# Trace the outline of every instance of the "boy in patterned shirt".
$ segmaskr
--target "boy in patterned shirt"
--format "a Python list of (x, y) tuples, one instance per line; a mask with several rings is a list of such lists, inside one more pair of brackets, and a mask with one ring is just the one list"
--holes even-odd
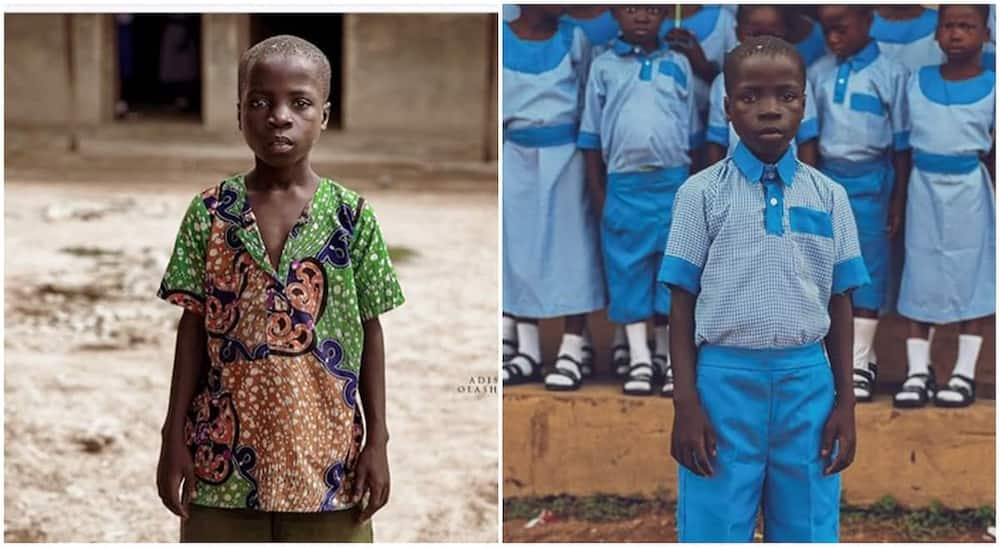
[(244, 52), (238, 69), (238, 124), (256, 159), (251, 171), (231, 177), (197, 195), (187, 209), (158, 296), (185, 308), (178, 329), (172, 384), (157, 475), (158, 493), (166, 506), (182, 518), (181, 541), (372, 541), (370, 516), (387, 502), (389, 490), (383, 344), (379, 315), (403, 303), (403, 296), (371, 207), (359, 195), (312, 171), (309, 153), (329, 119), (330, 64), (324, 54), (310, 42), (286, 35), (266, 39)]

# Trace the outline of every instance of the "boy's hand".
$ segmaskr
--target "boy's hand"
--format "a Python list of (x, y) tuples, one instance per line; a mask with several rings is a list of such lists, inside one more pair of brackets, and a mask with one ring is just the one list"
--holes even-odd
[(905, 208), (905, 203), (898, 199), (894, 199), (891, 203), (888, 218), (887, 230), (889, 239), (894, 238), (901, 228), (902, 226)]
[[(665, 37), (665, 41), (670, 44), (674, 44), (671, 48), (680, 52), (686, 56), (691, 65), (694, 72), (700, 76), (708, 72), (715, 71), (710, 62), (707, 58), (700, 44), (694, 34), (688, 30), (680, 27), (676, 27), (667, 32)], [(702, 78), (710, 81), (712, 79)], [(686, 43), (686, 47), (681, 46)]]
[[(160, 498), (164, 505), (174, 514), (185, 519), (189, 517), (188, 504), (195, 496), (195, 486), (196, 482), (191, 455), (183, 439), (176, 435), (165, 435), (161, 447), (161, 451), (157, 469), (157, 486)], [(182, 481), (186, 493), (185, 500), (181, 501), (180, 490)]]
[(700, 476), (713, 476), (713, 471), (709, 458), (717, 456), (716, 435), (700, 404), (696, 402), (678, 405), (675, 400), (675, 410), (673, 427), (671, 437), (671, 455), (677, 462), (696, 474)]
[(359, 504), (365, 493), (370, 492), (367, 504), (359, 515), (359, 522), (364, 522), (368, 520), (388, 502), (390, 487), (390, 478), (386, 447), (384, 443), (367, 444), (361, 453), (356, 467), (354, 489), (354, 502)]
[(853, 405), (842, 405), (834, 408), (831, 412), (823, 429), (820, 456), (827, 461), (833, 451), (834, 441), (837, 440), (837, 453), (830, 465), (824, 469), (824, 475), (832, 475), (845, 469), (854, 461), (856, 446), (855, 417)]

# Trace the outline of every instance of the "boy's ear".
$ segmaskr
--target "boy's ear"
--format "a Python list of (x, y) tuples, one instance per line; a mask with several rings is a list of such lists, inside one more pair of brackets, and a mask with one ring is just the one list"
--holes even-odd
[(324, 131), (327, 128), (329, 120), (331, 109), (331, 102), (326, 102), (323, 106), (322, 123), (321, 127)]
[(241, 103), (238, 102), (236, 106), (237, 106), (237, 119), (238, 131), (242, 131), (241, 107)]

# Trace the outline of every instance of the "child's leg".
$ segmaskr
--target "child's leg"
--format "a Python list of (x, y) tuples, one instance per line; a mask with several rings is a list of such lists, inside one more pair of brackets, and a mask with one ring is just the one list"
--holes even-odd
[(631, 395), (648, 395), (652, 393), (652, 385), (655, 372), (652, 362), (646, 334), (647, 330), (645, 321), (638, 321), (626, 325), (625, 329), (631, 357), (630, 367), (623, 388), (624, 393)]
[(502, 334), (503, 356), (503, 362), (507, 362), (518, 350), (518, 342), (516, 324), (516, 320), (514, 316), (504, 313), (502, 317)]
[(658, 314), (654, 316), (654, 338), (655, 342), (653, 360), (654, 364), (658, 367), (663, 379), (663, 385), (661, 389), (661, 395), (672, 398), (674, 385), (672, 369), (670, 365), (669, 354), (669, 329), (668, 316)]
[(629, 366), (631, 362), (631, 358), (625, 332), (625, 325), (615, 323), (612, 345), (612, 365), (616, 376), (623, 377), (627, 374)]
[(753, 536), (763, 485), (767, 454), (769, 408), (771, 404), (769, 379), (766, 371), (738, 368), (745, 363), (727, 357), (714, 362), (699, 355), (696, 371), (696, 388), (703, 408), (715, 432), (717, 441), (717, 456), (711, 459), (713, 476), (702, 477), (679, 465), (679, 487), (677, 511), (678, 536), (680, 542), (750, 542)]
[(518, 344), (518, 352), (510, 358), (508, 362), (503, 365), (502, 374), (502, 380), (505, 386), (532, 380), (540, 371), (540, 347), (537, 320), (525, 318), (517, 318), (516, 328)]
[(355, 508), (339, 511), (307, 513), (299, 513), (289, 512), (276, 514), (274, 521), (274, 540), (284, 542), (322, 542), (345, 543), (373, 543), (372, 521), (358, 522), (360, 508)]
[(975, 399), (975, 370), (983, 340), (981, 335), (982, 329), (982, 322), (979, 318), (963, 322), (960, 326), (960, 333), (958, 343), (958, 355), (956, 365), (953, 373), (946, 385), (941, 387), (935, 394), (935, 402), (938, 406), (949, 407), (962, 407), (970, 405)]
[(225, 509), (189, 504), (189, 519), (182, 519), (180, 525), (180, 542), (270, 542), (274, 540), (272, 533), (272, 512), (244, 509)]
[(816, 365), (771, 373), (774, 403), (767, 430), (769, 440), (768, 459), (764, 489), (764, 541), (769, 542), (837, 542), (839, 532), (840, 475), (823, 475), (823, 469), (833, 460), (819, 456), (823, 428), (834, 404), (834, 388), (832, 370), (823, 355)]
[(564, 333), (554, 366), (554, 370), (545, 377), (546, 388), (559, 391), (577, 389), (580, 385), (583, 376), (582, 371), (582, 361), (584, 340), (583, 335), (585, 324), (585, 314), (566, 316), (565, 321)]
[(854, 394), (858, 402), (871, 402), (875, 385), (877, 365), (874, 349), (874, 340), (878, 323), (878, 312), (874, 310), (856, 309), (854, 320), (853, 371)]
[(592, 336), (589, 327), (589, 322), (585, 320), (582, 336), (583, 340), (582, 348), (581, 369), (584, 377), (589, 377), (593, 372), (593, 358), (594, 354), (592, 342)]
[(929, 360), (933, 331), (927, 324), (911, 321), (909, 335), (906, 341), (907, 363), (907, 378), (904, 382), (900, 391), (894, 395), (894, 405), (898, 407), (911, 408), (924, 406), (934, 395), (934, 376)]

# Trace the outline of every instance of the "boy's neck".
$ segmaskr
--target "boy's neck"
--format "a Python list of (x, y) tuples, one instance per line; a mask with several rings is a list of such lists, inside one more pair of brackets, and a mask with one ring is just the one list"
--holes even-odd
[(890, 21), (906, 21), (918, 18), (924, 13), (925, 8), (920, 5), (883, 5), (878, 8), (878, 14), (883, 18)]
[(656, 51), (659, 47), (659, 39), (654, 32), (653, 35), (644, 40), (631, 40), (623, 35), (621, 39), (624, 42), (630, 45), (640, 47), (646, 54)]
[(558, 19), (549, 18), (542, 14), (529, 11), (522, 11), (522, 15), (517, 19), (511, 23), (511, 27), (520, 38), (530, 40), (543, 40), (551, 37), (556, 31), (558, 27)]
[(760, 161), (765, 164), (772, 165), (777, 164), (787, 151), (790, 145), (787, 145), (778, 152), (764, 153), (754, 150), (747, 145), (747, 149)]
[(866, 48), (873, 42), (870, 38), (862, 44), (859, 48), (852, 52), (847, 54), (839, 60), (843, 61), (852, 58), (858, 54)]
[(256, 158), (255, 165), (245, 178), (247, 188), (256, 191), (263, 191), (288, 190), (298, 187), (309, 189), (315, 187), (321, 178), (312, 169), (310, 163), (307, 158), (300, 162), (288, 167), (278, 168), (268, 165)]
[(984, 70), (981, 64), (980, 55), (973, 55), (964, 59), (958, 59), (950, 58), (941, 66), (940, 70), (942, 78), (946, 80), (955, 81), (966, 80), (980, 75)]

